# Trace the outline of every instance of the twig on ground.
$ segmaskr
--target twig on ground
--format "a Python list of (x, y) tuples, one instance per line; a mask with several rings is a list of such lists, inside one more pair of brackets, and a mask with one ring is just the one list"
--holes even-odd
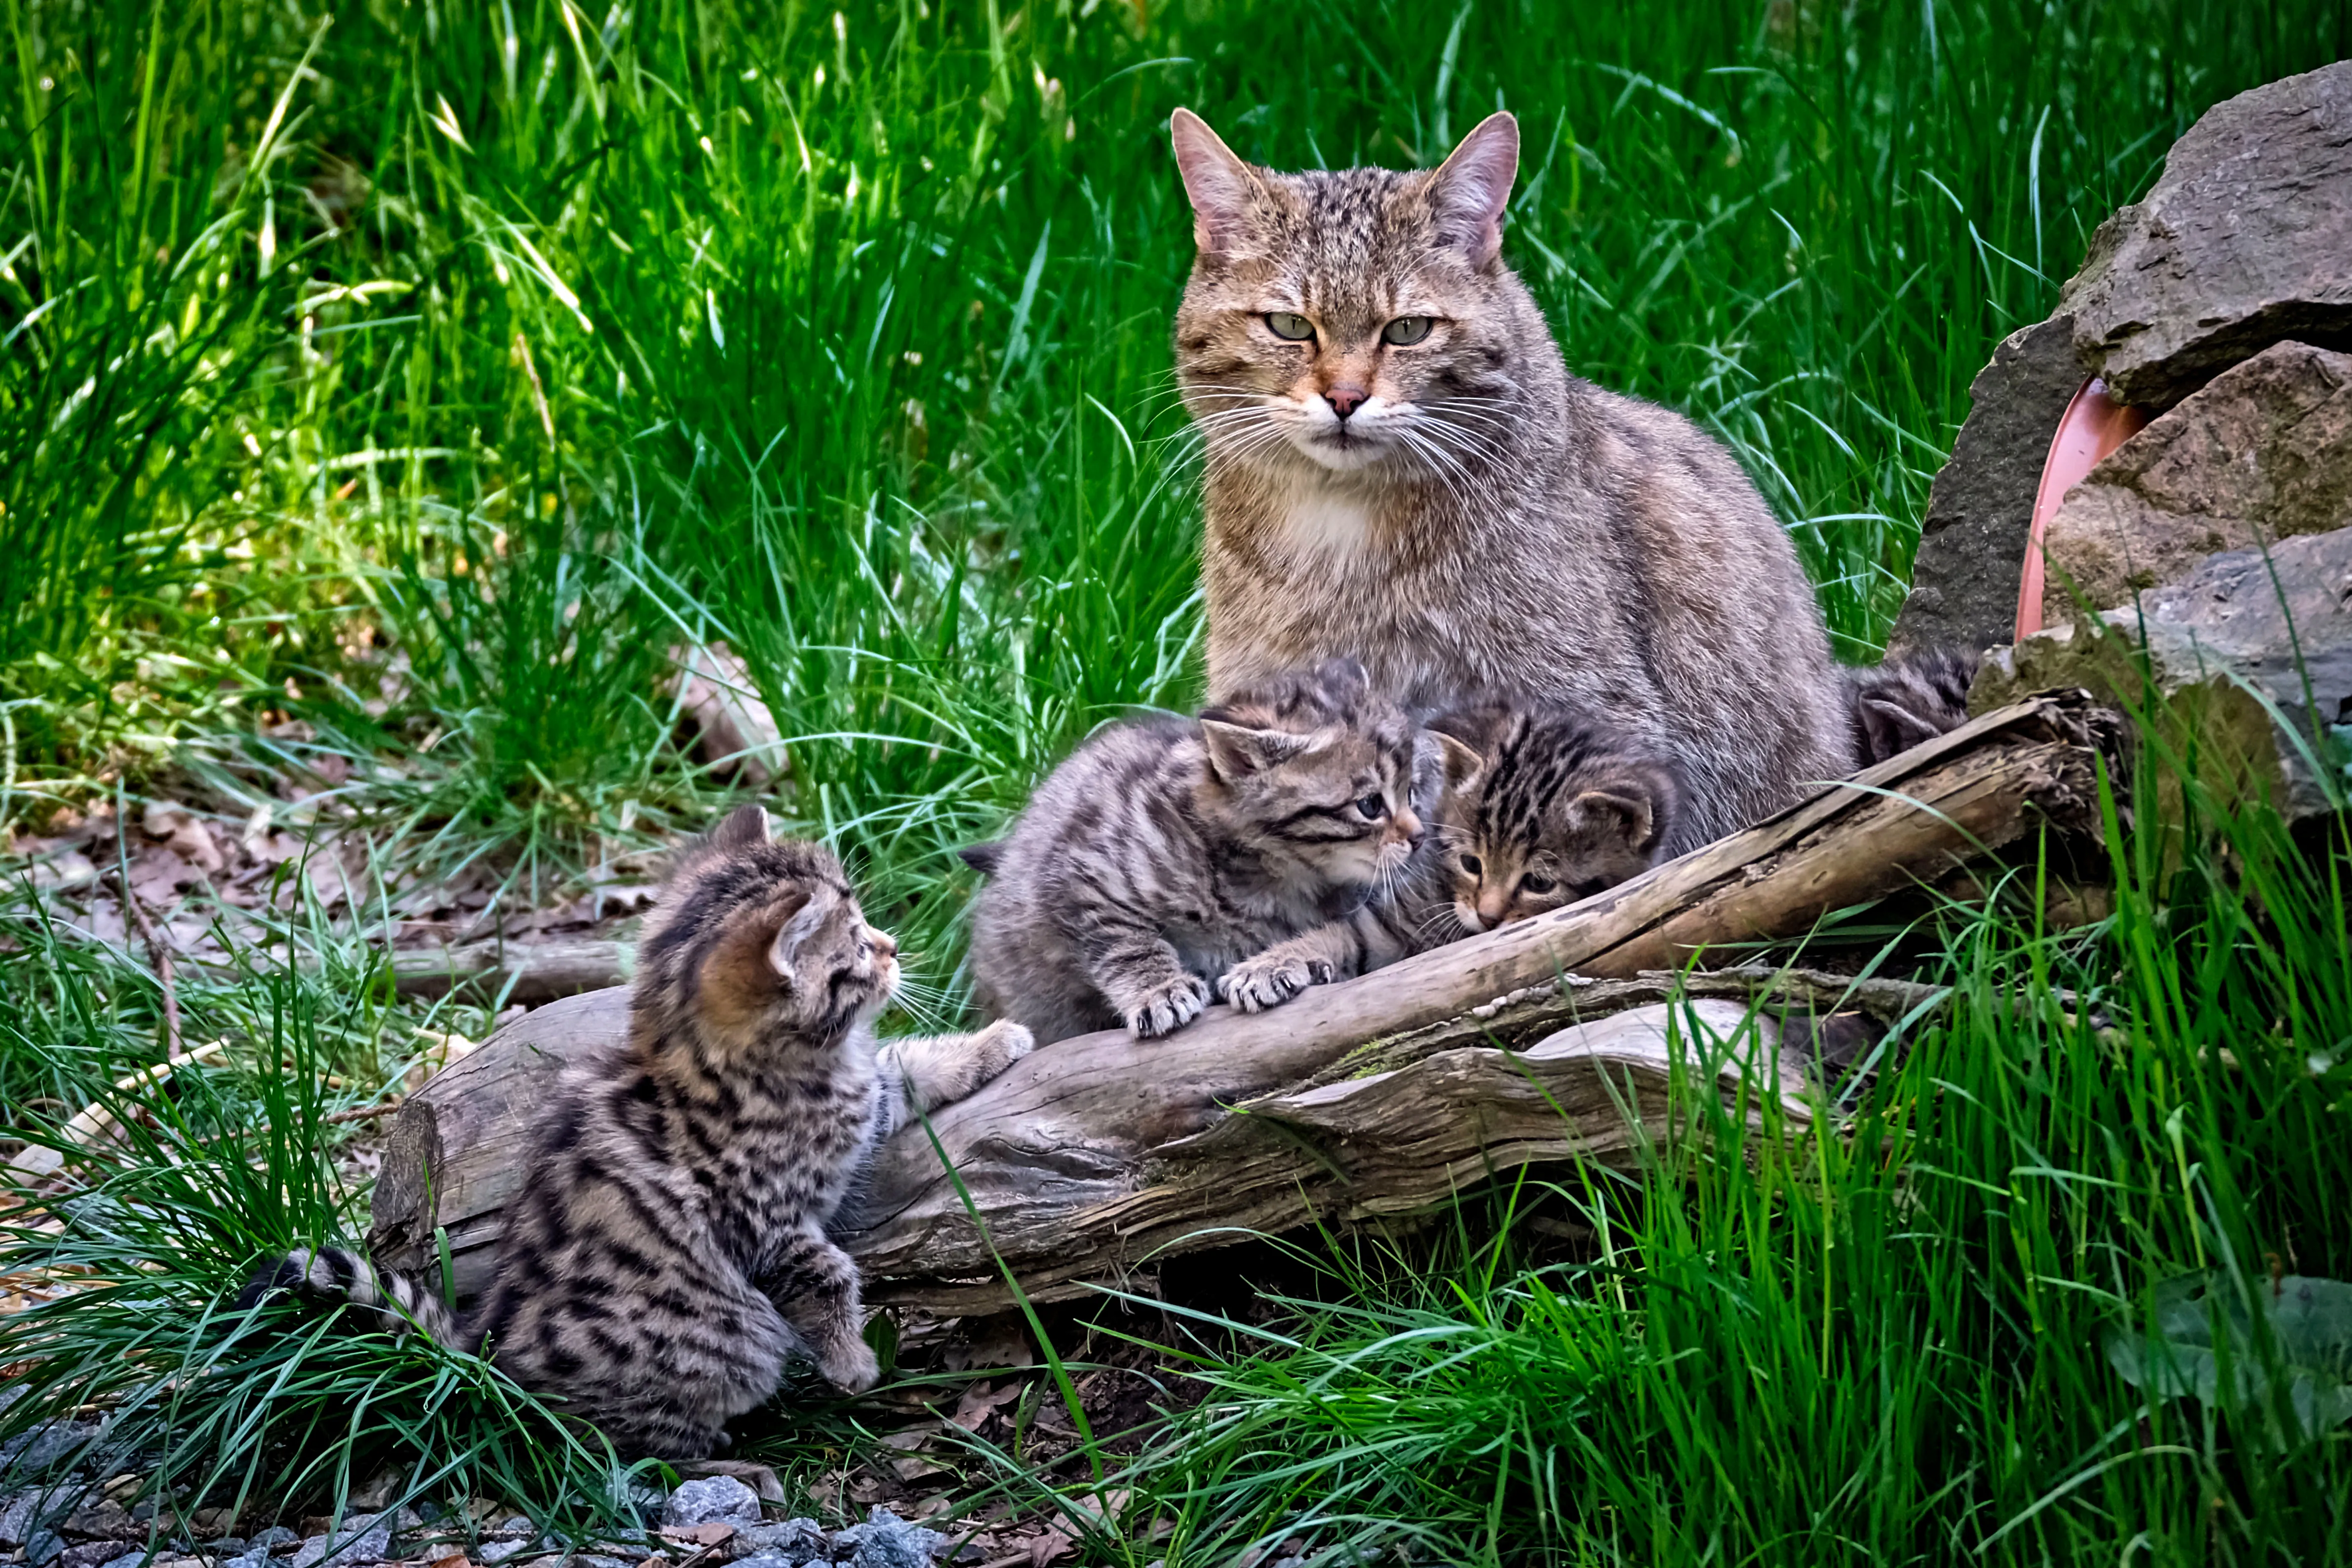
[(126, 870), (118, 868), (118, 879), (125, 907), (149, 950), (152, 963), (160, 984), (168, 1062), (177, 1063), (184, 1055), (180, 1016), (176, 997), (174, 970), (168, 946), (159, 938), (140, 898), (132, 889)]

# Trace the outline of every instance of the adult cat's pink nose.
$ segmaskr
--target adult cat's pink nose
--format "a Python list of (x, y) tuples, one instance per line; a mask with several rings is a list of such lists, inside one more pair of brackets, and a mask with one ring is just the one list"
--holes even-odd
[(1368, 395), (1362, 388), (1341, 384), (1329, 387), (1324, 391), (1323, 396), (1343, 422), (1367, 399)]

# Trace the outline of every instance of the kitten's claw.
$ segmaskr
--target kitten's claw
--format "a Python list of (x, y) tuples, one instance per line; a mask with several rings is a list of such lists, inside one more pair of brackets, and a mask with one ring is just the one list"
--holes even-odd
[(1189, 973), (1146, 993), (1143, 998), (1126, 1014), (1130, 1032), (1138, 1038), (1154, 1038), (1167, 1035), (1188, 1025), (1204, 1010), (1210, 999), (1209, 986), (1202, 979)]
[[(1227, 1002), (1245, 1012), (1254, 1013), (1274, 1007), (1294, 997), (1317, 982), (1315, 966), (1300, 959), (1263, 954), (1233, 965), (1220, 979), (1218, 988)], [(1328, 965), (1322, 966), (1328, 978)]]
[(817, 1358), (818, 1370), (827, 1382), (847, 1394), (862, 1394), (875, 1386), (879, 1380), (879, 1366), (874, 1350), (861, 1339), (853, 1339), (829, 1348)]

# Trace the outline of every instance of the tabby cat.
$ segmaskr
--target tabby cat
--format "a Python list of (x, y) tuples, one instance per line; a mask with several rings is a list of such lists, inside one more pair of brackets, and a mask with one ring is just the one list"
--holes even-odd
[(1276, 671), (1344, 654), (1363, 660), (1377, 689), (1421, 714), (1487, 699), (1571, 703), (1673, 759), (1685, 792), (1665, 847), (1676, 854), (1769, 815), (1853, 765), (1845, 698), (1816, 600), (1790, 542), (1730, 453), (1681, 416), (1571, 377), (1539, 308), (1500, 256), (1500, 226), (1517, 168), (1518, 132), (1507, 113), (1481, 122), (1437, 170), (1279, 173), (1244, 163), (1195, 114), (1178, 110), (1171, 125), (1199, 247), (1174, 331), (1181, 392), (1204, 441), (1209, 696), (1219, 700)]
[(1979, 664), (1979, 655), (1953, 648), (1929, 648), (1914, 653), (1892, 655), (1877, 667), (1851, 668), (1845, 672), (1851, 700), (1851, 718), (1858, 766), (1874, 765), (1967, 722), (1967, 698)]
[(569, 1068), (541, 1121), (530, 1178), (508, 1211), (494, 1282), (477, 1310), (458, 1319), (434, 1292), (340, 1248), (294, 1252), (255, 1280), (248, 1300), (276, 1287), (346, 1300), (448, 1344), (482, 1349), (520, 1383), (595, 1423), (625, 1455), (693, 1459), (726, 1444), (725, 1422), (772, 1397), (794, 1351), (813, 1354), (821, 1375), (845, 1392), (871, 1387), (878, 1369), (864, 1339), (857, 1270), (824, 1231), (871, 1147), (909, 1113), (964, 1096), (1029, 1051), (1028, 1031), (1003, 1022), (971, 1036), (876, 1044), (871, 1025), (899, 980), (894, 940), (867, 923), (835, 856), (818, 845), (772, 840), (763, 812), (747, 806), (682, 858), (640, 939), (628, 1041), (618, 1056)]
[(1656, 864), (1670, 836), (1683, 794), (1672, 760), (1573, 709), (1489, 707), (1444, 714), (1430, 726), (1446, 746), (1446, 780), (1432, 831), (1396, 888), (1348, 917), (1276, 946), (1233, 970), (1225, 978), (1226, 998), (1247, 1012), (1274, 1005), (1308, 984), (1349, 977), (1471, 934), (1535, 916), (1613, 887)]
[(1003, 839), (977, 855), (993, 874), (974, 904), (971, 965), (982, 1005), (1026, 1026), (1040, 1043), (1122, 1025), (1139, 1039), (1163, 1036), (1192, 1022), (1211, 1001), (1211, 984), (1234, 964), (1357, 906), (1375, 885), (1402, 874), (1419, 838), (1433, 781), (1416, 800), (1416, 779), (1429, 779), (1417, 732), (1400, 708), (1371, 691), (1360, 664), (1343, 659), (1263, 680), (1192, 720), (1155, 715), (1102, 728), (1046, 778)]

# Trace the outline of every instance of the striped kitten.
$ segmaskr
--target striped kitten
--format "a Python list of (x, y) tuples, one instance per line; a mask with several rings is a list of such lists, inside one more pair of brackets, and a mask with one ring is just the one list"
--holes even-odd
[(1953, 648), (1929, 648), (1912, 654), (1893, 656), (1876, 667), (1844, 671), (1851, 704), (1851, 718), (1858, 766), (1868, 767), (1959, 727), (1968, 721), (1967, 698), (1980, 661), (1978, 655)]
[(746, 806), (681, 860), (640, 942), (627, 1046), (616, 1057), (570, 1069), (547, 1109), (527, 1184), (509, 1210), (494, 1282), (478, 1309), (460, 1320), (433, 1292), (339, 1248), (290, 1254), (247, 1289), (248, 1300), (277, 1286), (344, 1299), (454, 1346), (481, 1349), (519, 1382), (596, 1424), (625, 1455), (698, 1458), (726, 1444), (725, 1423), (775, 1394), (790, 1354), (804, 1350), (834, 1385), (856, 1393), (875, 1384), (877, 1363), (864, 1341), (857, 1269), (824, 1232), (867, 1152), (908, 1114), (966, 1095), (1029, 1050), (1028, 1031), (1003, 1022), (971, 1036), (875, 1044), (871, 1024), (898, 984), (895, 942), (867, 923), (835, 856), (818, 845), (771, 839), (763, 812)]
[(1229, 999), (1249, 1012), (1276, 1004), (1307, 984), (1350, 977), (1473, 933), (1532, 917), (1615, 886), (1656, 864), (1671, 837), (1684, 791), (1666, 754), (1563, 706), (1528, 710), (1492, 707), (1450, 712), (1431, 724), (1446, 757), (1445, 786), (1435, 813), (1436, 825), (1395, 891), (1336, 921), (1269, 950), (1226, 976)]
[(1189, 721), (1170, 716), (1135, 719), (1098, 730), (1045, 780), (988, 859), (992, 875), (974, 903), (971, 966), (982, 1005), (1026, 1026), (1041, 1043), (1122, 1025), (1141, 1039), (1166, 1035), (1192, 1022), (1211, 1001), (1211, 983), (1244, 958), (1351, 909), (1382, 879), (1401, 874), (1423, 830), (1414, 797), (1417, 733), (1399, 707), (1371, 692), (1360, 666), (1348, 659), (1266, 680)]

